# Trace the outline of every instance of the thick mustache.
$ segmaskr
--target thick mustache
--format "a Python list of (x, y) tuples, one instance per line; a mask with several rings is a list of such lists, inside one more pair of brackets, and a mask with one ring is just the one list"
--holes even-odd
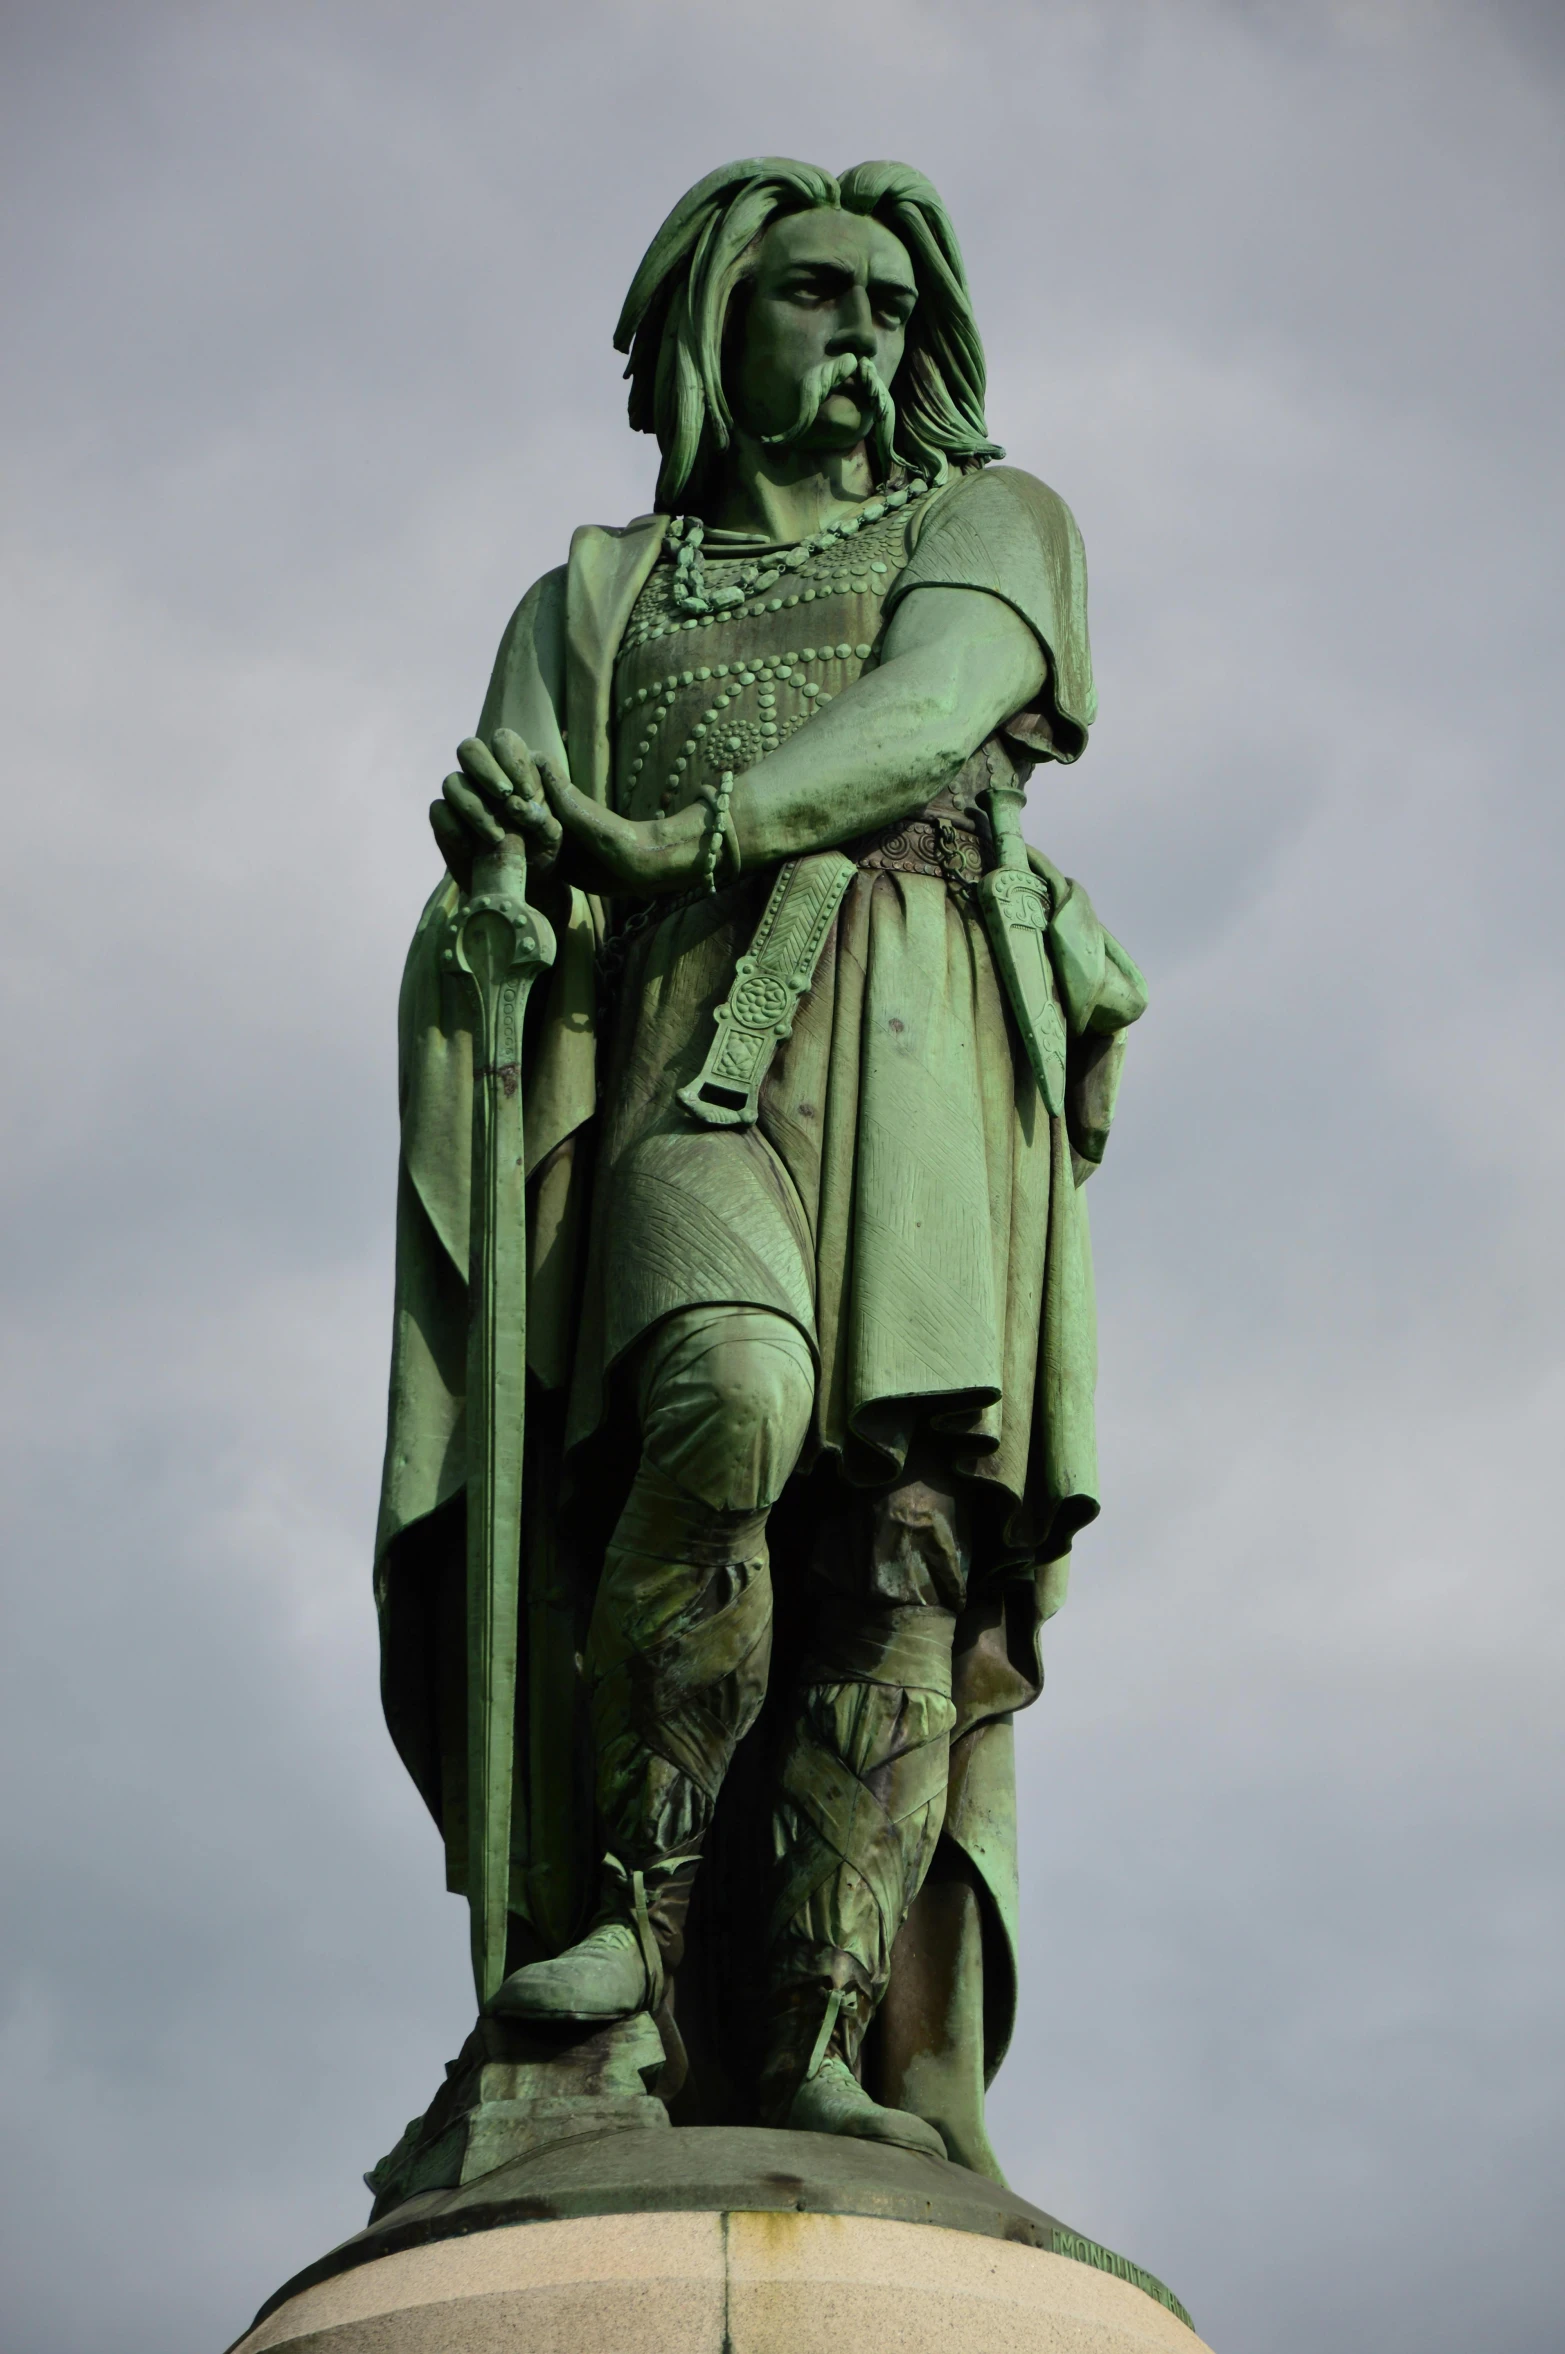
[(770, 447), (792, 447), (811, 429), (825, 400), (837, 389), (851, 384), (862, 394), (863, 404), (874, 412), (870, 436), (881, 458), (888, 461), (895, 424), (895, 405), (871, 358), (844, 352), (809, 369), (800, 383), (798, 409), (787, 428), (763, 438)]

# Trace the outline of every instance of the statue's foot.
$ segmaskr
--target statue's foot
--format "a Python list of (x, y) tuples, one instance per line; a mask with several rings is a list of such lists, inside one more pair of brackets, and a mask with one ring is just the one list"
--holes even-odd
[(627, 1923), (612, 1920), (594, 1929), (580, 1942), (557, 1957), (520, 1968), (505, 1979), (487, 2006), (490, 2015), (544, 2021), (611, 2021), (627, 2018), (650, 2007), (646, 1963), (635, 1929)]
[(833, 2052), (797, 2090), (786, 2119), (788, 2129), (847, 2135), (882, 2142), (941, 2159), (947, 2155), (942, 2137), (934, 2127), (908, 2112), (884, 2107), (872, 2101), (843, 2059)]

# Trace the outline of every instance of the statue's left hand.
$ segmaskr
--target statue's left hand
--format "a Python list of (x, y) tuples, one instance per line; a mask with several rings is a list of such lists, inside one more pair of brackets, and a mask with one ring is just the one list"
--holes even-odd
[(571, 879), (585, 889), (606, 895), (658, 896), (688, 889), (700, 879), (708, 821), (706, 810), (699, 802), (671, 817), (645, 821), (631, 821), (586, 796), (554, 769), (539, 768), (550, 809), (564, 831)]
[(430, 807), (430, 823), (448, 867), (464, 893), (471, 889), (474, 858), (498, 847), (508, 832), (520, 836), (526, 845), (530, 870), (542, 878), (557, 864), (563, 832), (545, 797), (543, 780), (553, 773), (547, 757), (535, 759), (519, 735), (504, 729), (497, 731), (491, 747), (476, 738), (466, 738), (458, 748), (459, 769), (445, 779), (441, 798)]

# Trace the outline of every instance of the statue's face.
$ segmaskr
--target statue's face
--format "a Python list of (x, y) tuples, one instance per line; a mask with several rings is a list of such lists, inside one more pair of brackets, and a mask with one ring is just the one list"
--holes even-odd
[[(903, 357), (907, 323), (916, 302), (916, 285), (908, 250), (882, 223), (847, 212), (823, 209), (779, 217), (764, 234), (744, 320), (741, 345), (727, 389), (737, 424), (760, 439), (785, 434), (800, 412), (802, 392), (812, 372), (845, 354), (871, 359), (885, 386), (890, 387)], [(850, 383), (830, 391), (796, 446), (823, 451), (851, 448), (866, 435), (874, 411), (859, 386)]]

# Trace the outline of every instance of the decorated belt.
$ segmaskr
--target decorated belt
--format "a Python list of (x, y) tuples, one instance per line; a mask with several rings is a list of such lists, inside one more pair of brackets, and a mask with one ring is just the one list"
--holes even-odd
[[(848, 858), (859, 871), (890, 871), (932, 877), (964, 890), (974, 887), (987, 869), (983, 839), (973, 816), (927, 812), (850, 841), (831, 856)], [(708, 893), (690, 891), (642, 903), (623, 916), (597, 953), (600, 979), (610, 989), (617, 985), (627, 953), (638, 936), (690, 906), (706, 904)], [(774, 891), (779, 888), (785, 869), (780, 869)]]
[(844, 845), (844, 852), (861, 871), (890, 871), (931, 877), (963, 889), (975, 887), (987, 868), (983, 844), (973, 818), (925, 813)]

